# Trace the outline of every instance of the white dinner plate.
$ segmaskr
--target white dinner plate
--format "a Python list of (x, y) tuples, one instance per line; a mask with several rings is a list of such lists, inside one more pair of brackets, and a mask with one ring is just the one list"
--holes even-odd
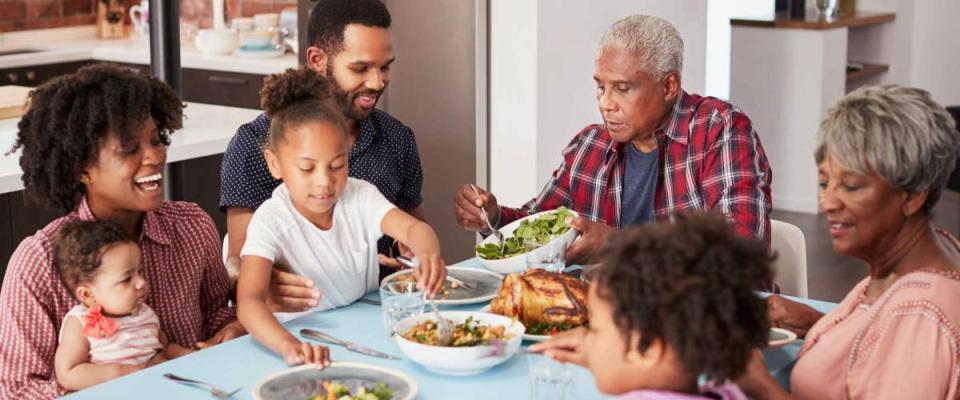
[(306, 399), (323, 393), (322, 382), (327, 381), (342, 383), (351, 389), (351, 393), (355, 393), (359, 386), (373, 387), (376, 383), (381, 382), (387, 384), (393, 392), (393, 399), (400, 400), (412, 400), (416, 397), (418, 389), (416, 381), (405, 373), (388, 368), (355, 362), (334, 362), (328, 367), (321, 370), (314, 365), (304, 365), (287, 369), (267, 376), (257, 383), (252, 390), (253, 398), (259, 400)]
[[(445, 283), (447, 294), (445, 298), (437, 299), (436, 303), (440, 305), (459, 305), (481, 303), (493, 299), (499, 291), (504, 277), (496, 273), (484, 269), (468, 267), (447, 267), (448, 276), (458, 279), (466, 283), (475, 285), (474, 291), (469, 291), (461, 287), (453, 288), (449, 279)], [(392, 281), (402, 276), (412, 274), (412, 270), (406, 269), (394, 273), (384, 278), (381, 284)]]
[(768, 343), (768, 347), (772, 348), (781, 347), (791, 343), (798, 339), (797, 335), (793, 332), (782, 328), (771, 327), (769, 335)]

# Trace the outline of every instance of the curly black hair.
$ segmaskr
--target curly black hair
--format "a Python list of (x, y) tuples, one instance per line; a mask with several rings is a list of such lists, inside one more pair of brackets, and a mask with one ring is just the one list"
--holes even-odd
[(308, 36), (312, 45), (321, 49), (330, 56), (334, 56), (342, 50), (344, 38), (344, 29), (351, 24), (359, 24), (363, 26), (389, 29), (392, 21), (390, 14), (386, 6), (379, 0), (317, 0), (310, 14), (308, 22)]
[(336, 101), (334, 85), (317, 72), (306, 66), (291, 68), (280, 74), (273, 74), (266, 78), (264, 85), (260, 91), (261, 105), (271, 122), (268, 138), (264, 147), (273, 148), (284, 138), (284, 134), (289, 128), (307, 122), (330, 122), (346, 135), (348, 131), (347, 122), (342, 112), (342, 106)]
[(71, 294), (75, 295), (75, 289), (78, 285), (91, 282), (95, 277), (102, 260), (102, 256), (110, 247), (119, 243), (136, 243), (132, 237), (116, 223), (105, 221), (83, 221), (77, 220), (65, 224), (58, 232), (57, 239), (54, 249), (55, 259), (61, 281)]
[(7, 155), (22, 148), (23, 152), (20, 161), (26, 200), (65, 213), (74, 209), (84, 194), (86, 187), (79, 181), (83, 169), (95, 160), (100, 146), (108, 135), (116, 134), (122, 143), (131, 140), (134, 131), (148, 116), (152, 117), (158, 128), (162, 143), (169, 145), (169, 134), (181, 127), (183, 104), (171, 88), (159, 80), (110, 64), (97, 64), (81, 68), (75, 73), (56, 78), (32, 91), (28, 99), (26, 112), (19, 122), (16, 142)]
[(766, 304), (753, 290), (754, 282), (770, 280), (772, 274), (771, 263), (773, 259), (763, 242), (737, 235), (725, 217), (714, 213), (698, 212), (687, 214), (677, 214), (673, 222), (621, 230), (608, 245), (594, 279), (598, 296), (611, 304), (617, 325), (630, 346), (630, 333), (640, 333), (637, 350), (643, 352), (658, 338), (677, 353), (685, 371), (697, 376), (704, 374), (710, 379), (720, 382), (738, 377), (744, 372), (753, 349), (767, 345), (769, 331)]

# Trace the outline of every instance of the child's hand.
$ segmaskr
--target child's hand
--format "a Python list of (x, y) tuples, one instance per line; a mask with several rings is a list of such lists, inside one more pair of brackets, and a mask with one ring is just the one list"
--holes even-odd
[(422, 290), (426, 290), (431, 297), (435, 296), (443, 287), (447, 275), (446, 266), (442, 258), (437, 254), (421, 254), (417, 256), (421, 266), (415, 270), (415, 276), (417, 283), (417, 287)]
[(575, 329), (560, 333), (551, 337), (548, 341), (535, 344), (530, 346), (529, 350), (535, 352), (542, 352), (547, 356), (561, 362), (571, 363), (586, 367), (586, 354), (583, 350), (583, 344), (585, 340), (587, 332), (585, 328), (581, 327)]
[(329, 350), (326, 346), (318, 345), (312, 345), (308, 343), (296, 341), (294, 340), (286, 345), (281, 355), (289, 365), (297, 365), (306, 363), (315, 364), (321, 367), (326, 367), (330, 365)]

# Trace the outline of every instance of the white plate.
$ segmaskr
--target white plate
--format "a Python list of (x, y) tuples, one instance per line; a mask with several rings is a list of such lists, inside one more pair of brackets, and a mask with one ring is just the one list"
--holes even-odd
[(791, 343), (797, 340), (797, 336), (794, 332), (781, 328), (771, 327), (769, 335), (768, 343), (768, 347), (772, 348), (781, 347)]
[[(488, 260), (481, 257), (475, 251), (475, 255), (487, 269), (503, 274), (522, 272), (527, 269), (526, 258), (525, 253), (498, 260)], [(513, 231), (518, 228), (522, 221), (535, 219), (542, 215), (556, 212), (556, 210), (550, 210), (530, 215), (512, 222), (500, 228), (499, 231), (503, 234), (505, 239), (513, 236)], [(579, 233), (572, 228), (558, 238), (553, 240), (564, 240), (564, 247), (569, 247), (574, 241)], [(496, 243), (496, 239), (494, 235), (489, 235), (480, 244)], [(574, 210), (568, 210), (575, 216), (580, 216)]]
[[(522, 337), (524, 341), (537, 342), (542, 342), (547, 340), (552, 337), (548, 335), (536, 335), (524, 333)], [(490, 312), (490, 304), (480, 309), (480, 312)]]
[(328, 367), (322, 370), (313, 365), (304, 365), (284, 370), (267, 376), (259, 381), (252, 389), (253, 398), (259, 400), (290, 399), (305, 399), (322, 392), (322, 381), (336, 381), (349, 386), (354, 393), (359, 385), (372, 386), (377, 382), (386, 383), (393, 391), (393, 399), (400, 400), (411, 400), (416, 397), (418, 390), (417, 382), (407, 374), (391, 369), (367, 364), (352, 362), (334, 362)]
[[(468, 291), (463, 288), (452, 288), (449, 279), (445, 284), (448, 294), (447, 299), (438, 299), (436, 303), (442, 305), (459, 305), (480, 303), (488, 301), (494, 298), (499, 291), (502, 283), (503, 277), (493, 272), (478, 268), (466, 267), (447, 267), (447, 275), (476, 286), (474, 291)], [(406, 269), (394, 273), (384, 278), (381, 283), (391, 281), (402, 275), (412, 274), (412, 270)]]

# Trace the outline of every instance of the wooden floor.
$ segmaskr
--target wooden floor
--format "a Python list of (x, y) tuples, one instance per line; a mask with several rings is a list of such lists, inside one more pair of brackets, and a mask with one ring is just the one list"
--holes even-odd
[[(809, 298), (839, 302), (852, 287), (866, 276), (866, 268), (861, 261), (837, 255), (832, 248), (825, 217), (820, 214), (811, 214), (774, 210), (772, 218), (784, 221), (797, 226), (804, 232), (807, 254)], [(934, 225), (943, 228), (955, 235), (960, 231), (960, 192), (945, 191), (933, 212)]]

